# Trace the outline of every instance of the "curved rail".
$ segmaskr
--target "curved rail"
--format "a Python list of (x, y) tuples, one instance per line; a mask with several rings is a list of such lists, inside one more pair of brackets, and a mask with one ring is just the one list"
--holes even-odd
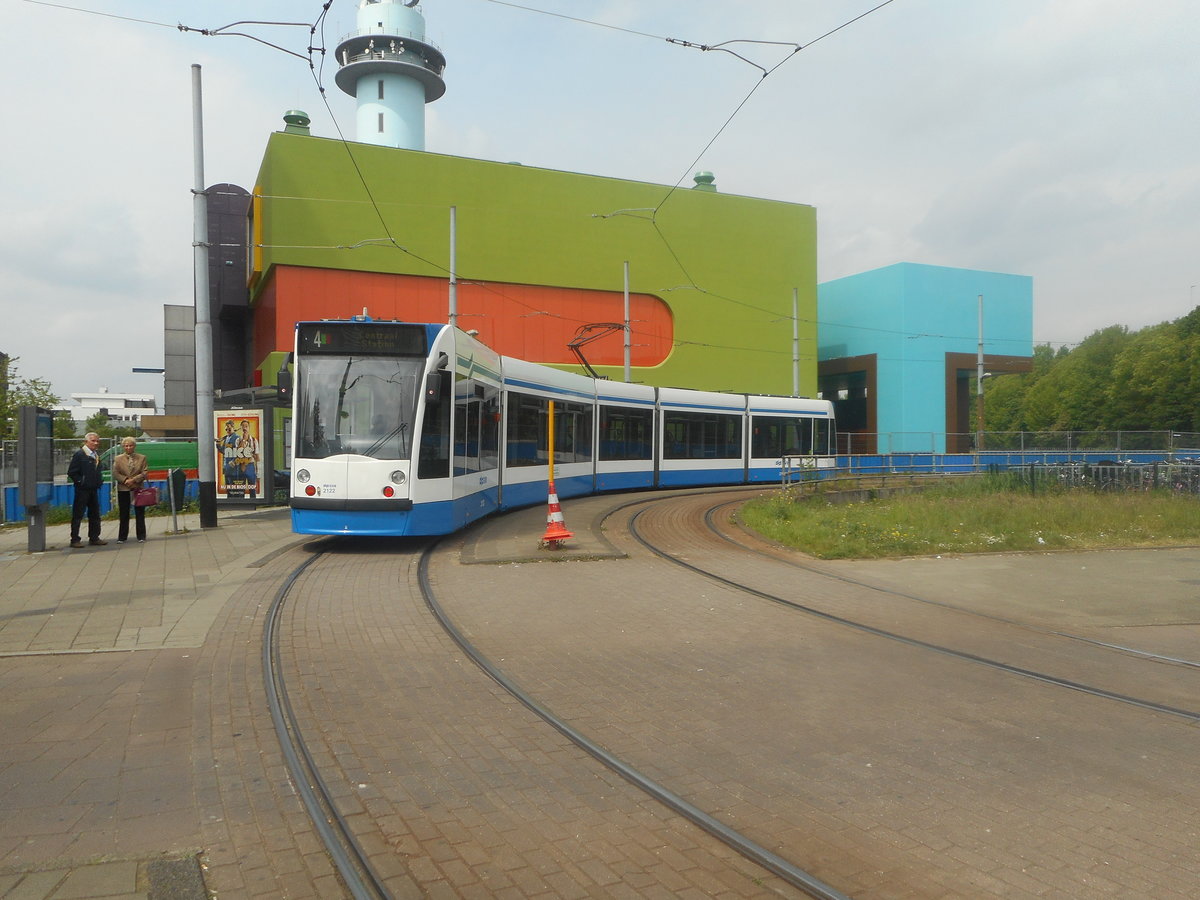
[(303, 572), (321, 556), (320, 550), (293, 570), (277, 592), (268, 611), (264, 626), (262, 661), (268, 706), (290, 776), (325, 848), (352, 897), (356, 900), (383, 900), (392, 896), (373, 869), (345, 819), (338, 810), (305, 742), (289, 699), (280, 661), (278, 625), (286, 597)]
[(577, 746), (619, 775), (745, 857), (819, 900), (851, 900), (847, 896), (718, 820), (626, 763), (575, 729), (538, 702), (498, 668), (492, 661), (479, 651), (453, 623), (438, 602), (429, 579), (429, 561), (436, 544), (432, 544), (422, 555), (418, 570), (419, 585), (428, 607), (451, 638), (485, 673), (531, 711)]
[[(732, 588), (805, 613), (829, 622), (904, 644), (1052, 685), (1084, 693), (1093, 696), (1183, 718), (1193, 722), (1200, 722), (1200, 712), (1167, 705), (1002, 662), (979, 655), (910, 637), (830, 613), (729, 579), (672, 555), (649, 541), (638, 529), (638, 520), (647, 511), (643, 509), (632, 515), (629, 526), (630, 534), (648, 551), (667, 561)], [(837, 576), (812, 570), (836, 580), (848, 580)]]
[(1200, 661), (1174, 657), (1101, 641), (1062, 631), (1039, 628), (1022, 621), (994, 614), (982, 612), (876, 585), (771, 553), (733, 538), (730, 534), (718, 527), (715, 521), (715, 513), (727, 507), (738, 505), (744, 501), (728, 501), (711, 507), (705, 513), (705, 525), (716, 537), (739, 548), (793, 568), (846, 584), (894, 597), (944, 609), (964, 615), (993, 621), (1040, 634), (1053, 636), (1104, 648), (1145, 659), (1200, 669)]

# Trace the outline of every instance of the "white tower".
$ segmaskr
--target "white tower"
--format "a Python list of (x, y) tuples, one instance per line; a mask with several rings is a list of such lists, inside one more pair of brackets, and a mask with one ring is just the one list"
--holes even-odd
[(445, 59), (441, 51), (425, 40), (425, 21), (416, 8), (419, 0), (360, 0), (357, 15), (357, 30), (342, 39), (335, 52), (340, 67), (336, 75), (337, 87), (357, 99), (357, 139), (361, 142), (406, 149), (425, 150), (424, 105), (443, 96)]

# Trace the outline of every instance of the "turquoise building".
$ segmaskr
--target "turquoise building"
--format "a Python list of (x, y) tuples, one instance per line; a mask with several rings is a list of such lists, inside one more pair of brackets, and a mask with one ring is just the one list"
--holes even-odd
[(910, 263), (901, 263), (818, 284), (818, 370), (821, 395), (836, 402), (841, 450), (862, 453), (952, 453), (976, 450), (977, 410), (975, 390), (982, 341), (985, 400), (987, 375), (1028, 371), (1032, 362), (1032, 277)]

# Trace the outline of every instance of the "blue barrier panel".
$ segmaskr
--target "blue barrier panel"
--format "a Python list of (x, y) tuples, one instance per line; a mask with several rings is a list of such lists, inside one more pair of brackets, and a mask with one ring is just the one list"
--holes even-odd
[[(18, 486), (8, 486), (3, 489), (4, 517), (5, 522), (22, 522), (26, 521), (25, 507), (19, 503)], [(62, 506), (68, 508), (72, 506), (74, 497), (74, 489), (71, 484), (53, 484), (49, 507)], [(99, 493), (101, 515), (107, 514), (112, 508), (110, 485), (106, 483), (101, 486)]]
[[(18, 485), (11, 485), (3, 487), (3, 521), (9, 523), (26, 521), (25, 507), (19, 503)], [(71, 507), (74, 499), (74, 489), (72, 485), (57, 483), (53, 485), (49, 506)], [(101, 515), (106, 515), (115, 507), (110, 484), (105, 482), (100, 489), (100, 501)], [(169, 500), (167, 480), (149, 480), (147, 484), (158, 488), (161, 504), (169, 509)], [(198, 480), (192, 479), (186, 482), (183, 501), (196, 500), (199, 494)]]

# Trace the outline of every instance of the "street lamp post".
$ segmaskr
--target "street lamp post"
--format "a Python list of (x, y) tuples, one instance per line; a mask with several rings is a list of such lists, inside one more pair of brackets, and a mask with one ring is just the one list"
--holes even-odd
[(984, 415), (984, 343), (983, 320), (983, 296), (981, 293), (978, 297), (978, 339), (977, 362), (977, 404), (976, 441), (975, 448), (977, 453), (983, 449)]
[(199, 492), (198, 496), (201, 528), (217, 528), (215, 456), (211, 449), (215, 446), (214, 424), (213, 352), (209, 279), (209, 242), (206, 193), (204, 183), (203, 126), (201, 79), (201, 66), (192, 64), (194, 176), (193, 201), (194, 294), (195, 312), (196, 432), (199, 449), (198, 468)]

